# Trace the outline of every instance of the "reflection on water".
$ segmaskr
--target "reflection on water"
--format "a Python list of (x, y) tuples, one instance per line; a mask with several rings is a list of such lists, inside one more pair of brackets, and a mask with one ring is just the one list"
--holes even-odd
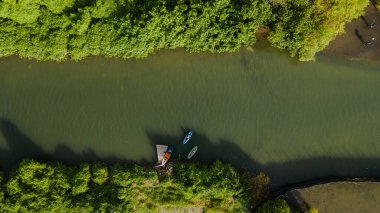
[[(380, 170), (376, 165), (380, 151), (380, 75), (377, 64), (367, 64), (332, 58), (321, 58), (316, 62), (300, 63), (268, 48), (252, 52), (243, 50), (233, 54), (190, 54), (183, 51), (164, 51), (145, 59), (129, 60), (91, 58), (78, 62), (53, 63), (49, 62), (40, 63), (19, 59), (15, 57), (0, 60), (0, 115), (1, 119), (0, 150), (2, 168), (7, 168), (23, 157), (43, 156), (49, 159), (57, 159), (72, 162), (91, 160), (154, 162), (154, 143), (175, 144), (175, 156), (184, 155), (194, 145), (200, 145), (195, 160), (208, 162), (217, 159), (229, 162), (239, 167), (253, 170), (262, 169), (270, 174), (275, 185), (318, 177), (348, 175), (361, 176), (380, 176)], [(179, 145), (186, 128), (194, 130), (194, 136), (188, 145)]]

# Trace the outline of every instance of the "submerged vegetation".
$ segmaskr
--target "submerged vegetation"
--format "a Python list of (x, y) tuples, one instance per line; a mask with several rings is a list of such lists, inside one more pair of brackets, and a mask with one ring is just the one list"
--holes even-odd
[(364, 7), (368, 4), (368, 0), (241, 0), (237, 1), (229, 0), (70, 0), (5, 0), (0, 2), (0, 57), (17, 54), (21, 57), (42, 60), (52, 60), (61, 61), (69, 58), (78, 60), (90, 55), (100, 55), (125, 58), (136, 57), (144, 57), (158, 49), (170, 49), (182, 47), (191, 52), (207, 51), (216, 52), (229, 52), (238, 50), (242, 46), (253, 45), (256, 41), (255, 33), (260, 27), (269, 26), (270, 31), (269, 40), (274, 46), (288, 50), (292, 56), (297, 56), (302, 60), (312, 59), (315, 53), (321, 50), (339, 33), (343, 31), (344, 23), (360, 15)]

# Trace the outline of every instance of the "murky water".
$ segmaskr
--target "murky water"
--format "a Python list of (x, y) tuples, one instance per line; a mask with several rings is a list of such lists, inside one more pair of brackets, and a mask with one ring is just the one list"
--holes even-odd
[[(271, 175), (274, 185), (291, 183), (318, 177), (345, 176), (380, 176), (380, 79), (379, 64), (347, 61), (343, 59), (320, 57), (317, 62), (300, 63), (269, 48), (252, 52), (245, 50), (232, 54), (189, 54), (181, 50), (160, 52), (145, 59), (133, 60), (108, 59), (100, 57), (91, 58), (78, 62), (57, 63), (22, 60), (15, 57), (0, 59), (0, 163), (5, 170), (24, 157), (35, 157), (72, 162), (91, 160), (154, 162), (155, 156), (154, 143), (175, 144), (174, 158), (186, 155), (193, 145), (199, 145), (199, 150), (194, 159), (207, 162), (219, 159), (239, 167), (254, 170), (262, 170)], [(187, 145), (181, 145), (182, 136), (187, 128), (195, 131), (192, 139)]]

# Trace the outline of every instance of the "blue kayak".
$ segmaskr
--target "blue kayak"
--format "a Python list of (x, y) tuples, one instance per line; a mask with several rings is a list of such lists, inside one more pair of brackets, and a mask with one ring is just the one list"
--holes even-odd
[(185, 144), (189, 141), (191, 137), (193, 132), (191, 131), (189, 131), (185, 137), (182, 142), (184, 143), (182, 144)]

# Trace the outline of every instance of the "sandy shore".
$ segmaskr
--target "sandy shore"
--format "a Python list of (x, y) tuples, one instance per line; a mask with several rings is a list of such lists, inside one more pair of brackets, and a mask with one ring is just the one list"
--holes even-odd
[(379, 198), (380, 188), (379, 182), (335, 182), (312, 186), (307, 188), (297, 189), (287, 192), (285, 196), (286, 200), (292, 205), (297, 207), (302, 212), (307, 211), (308, 208), (312, 207), (317, 208), (319, 212), (336, 213), (349, 212), (372, 213), (376, 213), (380, 212)]
[[(335, 54), (344, 56), (352, 59), (375, 60), (380, 61), (380, 12), (371, 4), (366, 8), (365, 13), (363, 16), (356, 19), (347, 24), (345, 29), (345, 33), (338, 36), (334, 40), (330, 42), (329, 46), (321, 53), (326, 54)], [(366, 41), (370, 41), (372, 36), (376, 39), (372, 44), (365, 46), (362, 43)], [(367, 26), (372, 23), (375, 22), (376, 26), (371, 29)]]

